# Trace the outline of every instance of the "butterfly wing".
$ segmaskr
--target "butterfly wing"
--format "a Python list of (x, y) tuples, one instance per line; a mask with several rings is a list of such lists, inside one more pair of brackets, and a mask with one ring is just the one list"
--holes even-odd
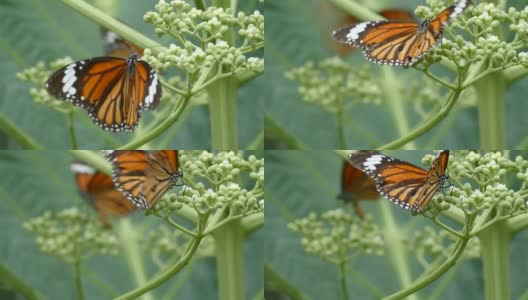
[(370, 151), (360, 151), (349, 155), (349, 161), (355, 166), (360, 169), (376, 181), (376, 185), (378, 192), (403, 208), (408, 209), (414, 212), (419, 211), (417, 194), (420, 194), (420, 190), (425, 184), (428, 171), (404, 161), (380, 154), (373, 153)]
[(105, 130), (116, 131), (131, 131), (136, 127), (140, 117), (139, 112), (155, 108), (159, 102), (161, 95), (161, 87), (156, 74), (146, 62), (138, 61), (138, 54), (133, 54), (130, 58), (126, 59), (111, 57), (99, 57), (75, 62), (60, 69), (51, 75), (46, 84), (46, 88), (49, 94), (55, 97), (72, 103), (87, 110), (93, 122)]
[(84, 164), (79, 162), (76, 162), (71, 165), (71, 168), (74, 172), (79, 191), (85, 200), (89, 202), (95, 209), (100, 220), (106, 227), (112, 227), (107, 215), (109, 214), (115, 217), (121, 217), (127, 215), (135, 210), (135, 206), (123, 196), (123, 194), (115, 188), (114, 184), (111, 177)]
[(416, 208), (412, 211), (419, 212), (426, 208), (430, 202), (434, 195), (444, 184), (448, 177), (446, 173), (449, 157), (449, 150), (443, 150), (438, 154), (433, 163), (427, 174), (424, 185), (422, 187), (416, 194), (415, 198), (416, 200), (413, 206)]
[(341, 193), (338, 197), (346, 202), (352, 202), (356, 213), (361, 219), (365, 219), (365, 213), (360, 204), (360, 200), (374, 200), (380, 198), (380, 196), (376, 188), (376, 184), (374, 180), (366, 175), (366, 174), (348, 162), (344, 161), (341, 174)]
[(145, 177), (145, 170), (148, 166), (149, 162), (149, 157), (147, 152), (138, 150), (116, 150), (108, 153), (107, 156), (112, 165), (113, 171), (112, 177), (115, 185), (132, 203), (138, 207), (146, 209), (148, 208), (148, 204), (144, 202), (143, 197), (141, 197), (141, 192), (143, 181)]
[(158, 151), (154, 151), (149, 154), (150, 162), (145, 171), (145, 178), (142, 189), (141, 194), (144, 203), (147, 203), (147, 207), (152, 207), (168, 190), (175, 186), (178, 180), (182, 177), (182, 173), (178, 169), (179, 165), (178, 152), (177, 150), (160, 150)]
[(372, 62), (393, 65), (408, 66), (414, 64), (424, 55), (440, 40), (444, 26), (451, 20), (459, 16), (470, 3), (470, 0), (461, 0), (456, 4), (449, 7), (432, 19), (424, 21), (421, 24), (409, 22), (391, 21), (380, 21), (364, 22), (336, 30), (333, 35), (336, 40), (354, 47), (359, 47), (363, 48), (365, 57)]

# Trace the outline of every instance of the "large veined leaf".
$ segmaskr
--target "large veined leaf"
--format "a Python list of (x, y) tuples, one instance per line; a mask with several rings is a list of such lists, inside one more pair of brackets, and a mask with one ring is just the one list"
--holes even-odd
[[(306, 218), (311, 211), (318, 214), (340, 207), (354, 215), (353, 209), (335, 198), (339, 192), (342, 158), (331, 151), (277, 151), (266, 151), (266, 165), (267, 169), (266, 192), (267, 203), (265, 219), (266, 224), (265, 235), (266, 243), (266, 261), (272, 269), (310, 299), (342, 299), (342, 294), (340, 286), (338, 267), (323, 261), (320, 257), (305, 252), (301, 245), (301, 236), (288, 229), (288, 223), (295, 219)], [(401, 289), (399, 276), (388, 256), (359, 256), (348, 264), (348, 286), (351, 299), (378, 299), (383, 295), (389, 295)], [(438, 299), (483, 299), (483, 276), (482, 265), (479, 259), (458, 261), (455, 267), (419, 293), (420, 297), (426, 297), (446, 280), (447, 287)], [(373, 216), (375, 223), (382, 227), (384, 222), (381, 211), (381, 205), (388, 204), (397, 224), (395, 239), (408, 240), (419, 230), (426, 226), (436, 227), (432, 221), (421, 216), (412, 216), (410, 212), (400, 208), (384, 198), (377, 201), (362, 201), (361, 205), (365, 211)], [(526, 287), (521, 281), (528, 263), (525, 258), (525, 250), (528, 245), (528, 232), (521, 232), (512, 241), (510, 255), (510, 271), (512, 299), (526, 292)], [(420, 160), (427, 151), (394, 151), (386, 153), (421, 166)], [(423, 270), (418, 264), (412, 253), (406, 253), (413, 279), (418, 277)], [(382, 292), (380, 296), (369, 292), (370, 286)], [(385, 249), (389, 254), (392, 249)]]
[[(75, 206), (92, 214), (92, 209), (86, 205), (78, 194), (76, 185), (68, 166), (74, 159), (64, 151), (0, 151), (0, 168), (4, 174), (0, 180), (0, 240), (0, 265), (4, 266), (47, 299), (76, 299), (75, 287), (72, 267), (55, 257), (45, 254), (39, 250), (35, 242), (35, 235), (24, 229), (21, 224), (29, 218), (36, 217), (47, 211), (55, 212)], [(96, 256), (83, 263), (82, 279), (85, 292), (85, 299), (109, 299), (136, 288), (134, 274), (124, 254), (120, 252), (119, 256)], [(214, 256), (194, 260), (178, 274), (153, 291), (150, 299), (216, 299), (218, 294), (216, 264)], [(245, 262), (244, 266), (246, 299), (254, 297), (262, 288), (262, 267), (263, 263), (262, 232), (255, 232), (245, 243)], [(161, 219), (138, 212), (126, 218), (126, 221), (114, 220), (114, 228), (119, 228), (122, 222), (129, 222), (139, 237), (149, 234), (149, 228), (156, 228), (164, 223)], [(154, 263), (149, 254), (142, 257), (148, 279), (160, 270)], [(4, 279), (0, 277), (0, 291)], [(168, 295), (173, 295), (168, 298), (161, 298)]]
[[(16, 79), (16, 73), (32, 66), (41, 61), (47, 62), (70, 55), (75, 60), (104, 55), (98, 26), (59, 1), (15, 1), (9, 0), (0, 3), (0, 58), (3, 62), (0, 68), (0, 112), (19, 128), (45, 147), (51, 149), (66, 149), (71, 148), (66, 121), (66, 115), (52, 110), (47, 107), (34, 103), (29, 95), (29, 85)], [(238, 96), (238, 131), (240, 148), (245, 148), (263, 128), (262, 113), (264, 97), (264, 85), (257, 83), (262, 79), (257, 79), (254, 83), (243, 85)], [(209, 114), (206, 105), (194, 106), (180, 127), (169, 132), (170, 136), (160, 136), (157, 140), (169, 139), (168, 147), (192, 149), (210, 148), (211, 144)], [(93, 124), (83, 109), (77, 109), (74, 122), (78, 137), (79, 149), (104, 149), (113, 148), (108, 139), (114, 140), (119, 145), (131, 139), (132, 135), (127, 133), (116, 134), (104, 131)], [(155, 40), (154, 28), (143, 21), (145, 11), (152, 10), (158, 1), (114, 1), (113, 10), (106, 12), (124, 21), (135, 29)], [(148, 122), (152, 117), (152, 112), (143, 113), (141, 122)], [(7, 142), (0, 136), (4, 148), (16, 146), (14, 142)], [(244, 9), (249, 1), (242, 1), (239, 6)], [(168, 40), (159, 40), (162, 45)]]

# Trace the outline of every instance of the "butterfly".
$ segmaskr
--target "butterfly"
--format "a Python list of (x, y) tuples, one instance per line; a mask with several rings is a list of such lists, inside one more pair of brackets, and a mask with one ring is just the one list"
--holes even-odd
[(183, 174), (179, 169), (178, 150), (172, 150), (145, 151), (137, 150), (115, 150), (106, 154), (112, 165), (113, 170), (112, 177), (117, 188), (136, 206), (143, 209), (147, 209), (153, 207), (168, 190), (177, 185), (178, 180), (182, 178)]
[(461, 0), (447, 8), (435, 17), (419, 23), (400, 21), (378, 21), (364, 22), (347, 27), (335, 30), (332, 35), (336, 40), (354, 47), (359, 47), (363, 49), (363, 53), (369, 61), (383, 64), (405, 66), (409, 66), (415, 63), (433, 47), (436, 43), (440, 41), (443, 33), (443, 29), (448, 22), (458, 17), (471, 4), (471, 0)]
[[(376, 188), (376, 182), (365, 173), (348, 162), (344, 160), (341, 173), (341, 192), (337, 197), (347, 202), (353, 203), (356, 214), (363, 220), (365, 217), (365, 213), (359, 204), (360, 200), (376, 200), (380, 198), (380, 196)], [(374, 153), (380, 153), (376, 151), (371, 151)]]
[[(387, 10), (380, 11), (379, 14), (388, 20), (399, 21), (406, 21), (413, 22), (417, 20), (412, 13), (405, 10), (393, 9), (385, 9)], [(334, 43), (330, 46), (340, 55), (345, 55), (353, 51), (355, 49), (341, 43)], [(339, 23), (339, 26), (346, 26), (350, 27), (353, 23), (354, 25), (361, 22), (355, 17), (351, 15), (345, 15)]]
[[(105, 55), (107, 56), (124, 58), (124, 59), (128, 58), (131, 54), (136, 53), (140, 56), (143, 56), (144, 49), (127, 41), (119, 36), (115, 33), (103, 27), (100, 27), (100, 33), (102, 38)], [(122, 20), (121, 23), (125, 23)]]
[(449, 156), (449, 150), (443, 150), (438, 154), (429, 170), (425, 170), (409, 163), (401, 160), (370, 151), (359, 151), (348, 155), (348, 159), (350, 163), (367, 174), (371, 178), (375, 181), (378, 192), (403, 208), (408, 209), (414, 214), (421, 212), (427, 207), (436, 192), (441, 188), (443, 188), (449, 177), (446, 173)]
[(75, 62), (64, 67), (53, 73), (49, 78), (46, 84), (47, 91), (52, 96), (72, 103), (87, 110), (90, 117), (97, 126), (114, 132), (127, 131), (132, 131), (136, 128), (140, 118), (140, 113), (146, 111), (154, 109), (159, 103), (162, 94), (161, 87), (157, 74), (146, 62), (139, 60), (139, 54), (134, 50), (134, 46), (130, 45), (130, 56), (123, 58), (116, 52), (110, 52), (111, 56), (96, 57)]
[(74, 172), (77, 185), (80, 193), (87, 202), (92, 205), (96, 212), (100, 221), (107, 227), (112, 227), (107, 215), (111, 215), (115, 217), (121, 217), (127, 215), (135, 210), (137, 208), (118, 190), (117, 190), (112, 180), (112, 177), (102, 172), (94, 170), (93, 168), (80, 162), (75, 162), (70, 165), (70, 169)]

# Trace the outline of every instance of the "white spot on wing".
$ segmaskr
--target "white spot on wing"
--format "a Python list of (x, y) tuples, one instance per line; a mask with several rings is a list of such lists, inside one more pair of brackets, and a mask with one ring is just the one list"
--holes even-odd
[(145, 102), (144, 107), (146, 108), (150, 107), (153, 103), (154, 102), (154, 98), (156, 95), (157, 87), (159, 83), (157, 75), (154, 73), (152, 73), (152, 81), (150, 85), (149, 86), (147, 97), (145, 98)]
[(66, 68), (64, 72), (64, 76), (62, 79), (62, 83), (64, 84), (62, 88), (62, 92), (65, 93), (71, 94), (71, 95), (75, 94), (76, 90), (73, 86), (77, 78), (75, 75), (75, 68), (76, 64), (71, 64)]
[(94, 174), (95, 172), (95, 171), (92, 167), (79, 163), (72, 163), (70, 166), (70, 168), (73, 172), (78, 173), (83, 173)]
[(369, 157), (366, 160), (363, 164), (366, 169), (372, 171), (376, 170), (376, 166), (380, 164), (384, 157), (385, 156), (377, 154)]
[(352, 28), (350, 30), (346, 36), (347, 42), (354, 43), (359, 39), (359, 34), (361, 34), (366, 28), (370, 22), (364, 22), (358, 24)]

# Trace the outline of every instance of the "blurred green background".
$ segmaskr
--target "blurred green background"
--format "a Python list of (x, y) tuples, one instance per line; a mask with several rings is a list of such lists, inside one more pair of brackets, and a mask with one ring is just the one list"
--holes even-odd
[[(342, 158), (331, 151), (314, 150), (306, 151), (266, 151), (266, 190), (265, 235), (266, 245), (265, 251), (266, 261), (278, 273), (311, 299), (342, 299), (337, 266), (324, 262), (321, 258), (305, 252), (300, 243), (300, 236), (287, 228), (287, 224), (295, 219), (306, 218), (310, 212), (321, 213), (341, 207), (354, 214), (352, 207), (336, 199), (340, 189)], [(348, 288), (352, 299), (376, 299), (351, 273), (355, 272), (386, 295), (399, 291), (399, 278), (387, 256), (359, 256), (349, 266)], [(452, 277), (445, 291), (436, 299), (484, 299), (483, 287), (482, 264), (477, 258), (458, 262), (454, 267), (435, 282), (418, 293), (421, 299), (429, 299), (430, 294), (445, 277)], [(389, 205), (398, 225), (398, 230), (404, 238), (411, 238), (416, 230), (420, 230), (427, 225), (438, 231), (438, 227), (430, 220), (418, 215), (413, 217), (409, 211), (404, 210), (383, 198), (377, 201), (362, 201), (361, 206), (367, 213), (372, 215), (376, 223), (381, 227), (383, 223), (381, 216), (380, 205)], [(512, 299), (527, 299), (518, 297), (527, 292), (525, 277), (528, 273), (528, 261), (525, 256), (528, 246), (528, 230), (513, 236), (510, 254), (510, 272)], [(425, 154), (432, 154), (432, 151), (385, 151), (384, 154), (396, 157), (423, 167), (421, 160)], [(412, 254), (408, 253), (413, 279), (420, 275), (423, 271)], [(514, 158), (520, 152), (512, 151), (509, 157)], [(521, 153), (524, 158), (528, 157), (527, 153)], [(387, 254), (392, 249), (385, 249)]]
[[(29, 83), (18, 81), (15, 76), (17, 72), (33, 66), (40, 61), (50, 61), (67, 56), (77, 60), (104, 55), (98, 26), (65, 5), (61, 1), (51, 0), (24, 1), (10, 0), (1, 0), (0, 5), (0, 73), (0, 113), (48, 149), (71, 149), (66, 124), (66, 115), (52, 110), (42, 105), (35, 104), (29, 94)], [(240, 89), (238, 105), (238, 132), (240, 149), (244, 149), (263, 130), (263, 119), (265, 82), (260, 76)], [(158, 139), (171, 138), (167, 148), (188, 149), (205, 149), (211, 147), (209, 116), (207, 107), (202, 105), (194, 107), (180, 128), (161, 135)], [(115, 11), (106, 12), (122, 20), (138, 31), (162, 44), (172, 42), (167, 39), (156, 39), (154, 32), (154, 27), (142, 21), (145, 11), (152, 11), (158, 0), (104, 0), (105, 4), (114, 3)], [(109, 137), (116, 140), (121, 144), (131, 139), (132, 135), (128, 133), (116, 134), (102, 130), (93, 124), (84, 109), (78, 109), (75, 114), (75, 126), (78, 137), (79, 149), (104, 149), (113, 148), (103, 139)], [(18, 149), (17, 144), (0, 130), (0, 149)], [(241, 0), (238, 5), (242, 11), (251, 6), (252, 10), (259, 9), (263, 14), (263, 6), (255, 0)], [(151, 112), (142, 113), (141, 123), (151, 120)]]
[[(73, 267), (64, 263), (57, 258), (43, 253), (39, 250), (35, 242), (35, 235), (22, 228), (22, 223), (25, 219), (39, 216), (46, 211), (54, 212), (76, 206), (92, 214), (92, 208), (85, 203), (78, 193), (73, 175), (69, 169), (69, 165), (74, 159), (64, 151), (0, 151), (0, 168), (3, 174), (0, 178), (0, 251), (0, 265), (8, 269), (48, 299), (75, 299)], [(155, 289), (153, 293), (154, 299), (159, 299), (170, 289), (178, 291), (170, 299), (217, 299), (218, 288), (217, 283), (216, 263), (214, 257), (208, 257), (190, 263), (179, 273), (161, 286)], [(135, 288), (133, 274), (123, 255), (116, 256), (97, 256), (84, 263), (83, 282), (85, 290), (85, 299), (110, 299), (108, 295), (98, 284), (93, 273), (118, 292), (115, 296)], [(246, 299), (251, 299), (262, 289), (263, 277), (262, 273), (264, 254), (262, 245), (263, 229), (250, 235), (245, 243), (245, 277)], [(140, 234), (148, 234), (150, 229), (165, 224), (162, 220), (154, 216), (145, 217), (141, 212), (135, 212), (129, 219)], [(143, 256), (148, 278), (159, 271), (158, 267), (153, 263), (150, 254)], [(5, 291), (2, 272), (0, 270), (0, 300), (15, 300), (16, 293), (9, 293)], [(113, 219), (114, 227), (119, 226), (119, 220)]]
[[(282, 1), (272, 0), (266, 2), (266, 67), (265, 76), (267, 85), (274, 87), (268, 91), (267, 113), (274, 123), (311, 148), (320, 149), (337, 149), (336, 116), (323, 110), (316, 106), (305, 103), (297, 92), (298, 84), (285, 78), (284, 72), (294, 67), (302, 66), (308, 61), (318, 61), (336, 55), (329, 43), (333, 27), (328, 25), (339, 20), (327, 20), (329, 14), (329, 0), (296, 0)], [(345, 113), (344, 122), (347, 149), (371, 149), (391, 141), (399, 137), (393, 118), (388, 110), (390, 106), (359, 105)], [(480, 148), (477, 113), (475, 107), (465, 108), (459, 111), (455, 107), (446, 118), (434, 129), (417, 139), (417, 149), (429, 148), (456, 149)], [(528, 120), (525, 115), (528, 110), (528, 103), (525, 96), (528, 92), (528, 79), (525, 78), (512, 86), (507, 95), (506, 106), (506, 149), (524, 149)], [(372, 0), (370, 1), (358, 1), (375, 10), (394, 8), (407, 10), (413, 13), (417, 5), (426, 5), (424, 0), (395, 1), (391, 0)], [(416, 83), (425, 76), (421, 71), (393, 67), (394, 72), (404, 86), (411, 83)], [(273, 131), (266, 125), (266, 149), (284, 149), (288, 146), (279, 139), (272, 136)], [(412, 99), (404, 99), (410, 126), (412, 129), (420, 120), (412, 107)], [(353, 66), (362, 66), (369, 63), (358, 50), (345, 59)], [(515, 1), (511, 0), (507, 3), (521, 10), (526, 4), (525, 0)], [(384, 66), (372, 64), (371, 68), (379, 76)], [(442, 69), (437, 69), (434, 74), (447, 75)]]

